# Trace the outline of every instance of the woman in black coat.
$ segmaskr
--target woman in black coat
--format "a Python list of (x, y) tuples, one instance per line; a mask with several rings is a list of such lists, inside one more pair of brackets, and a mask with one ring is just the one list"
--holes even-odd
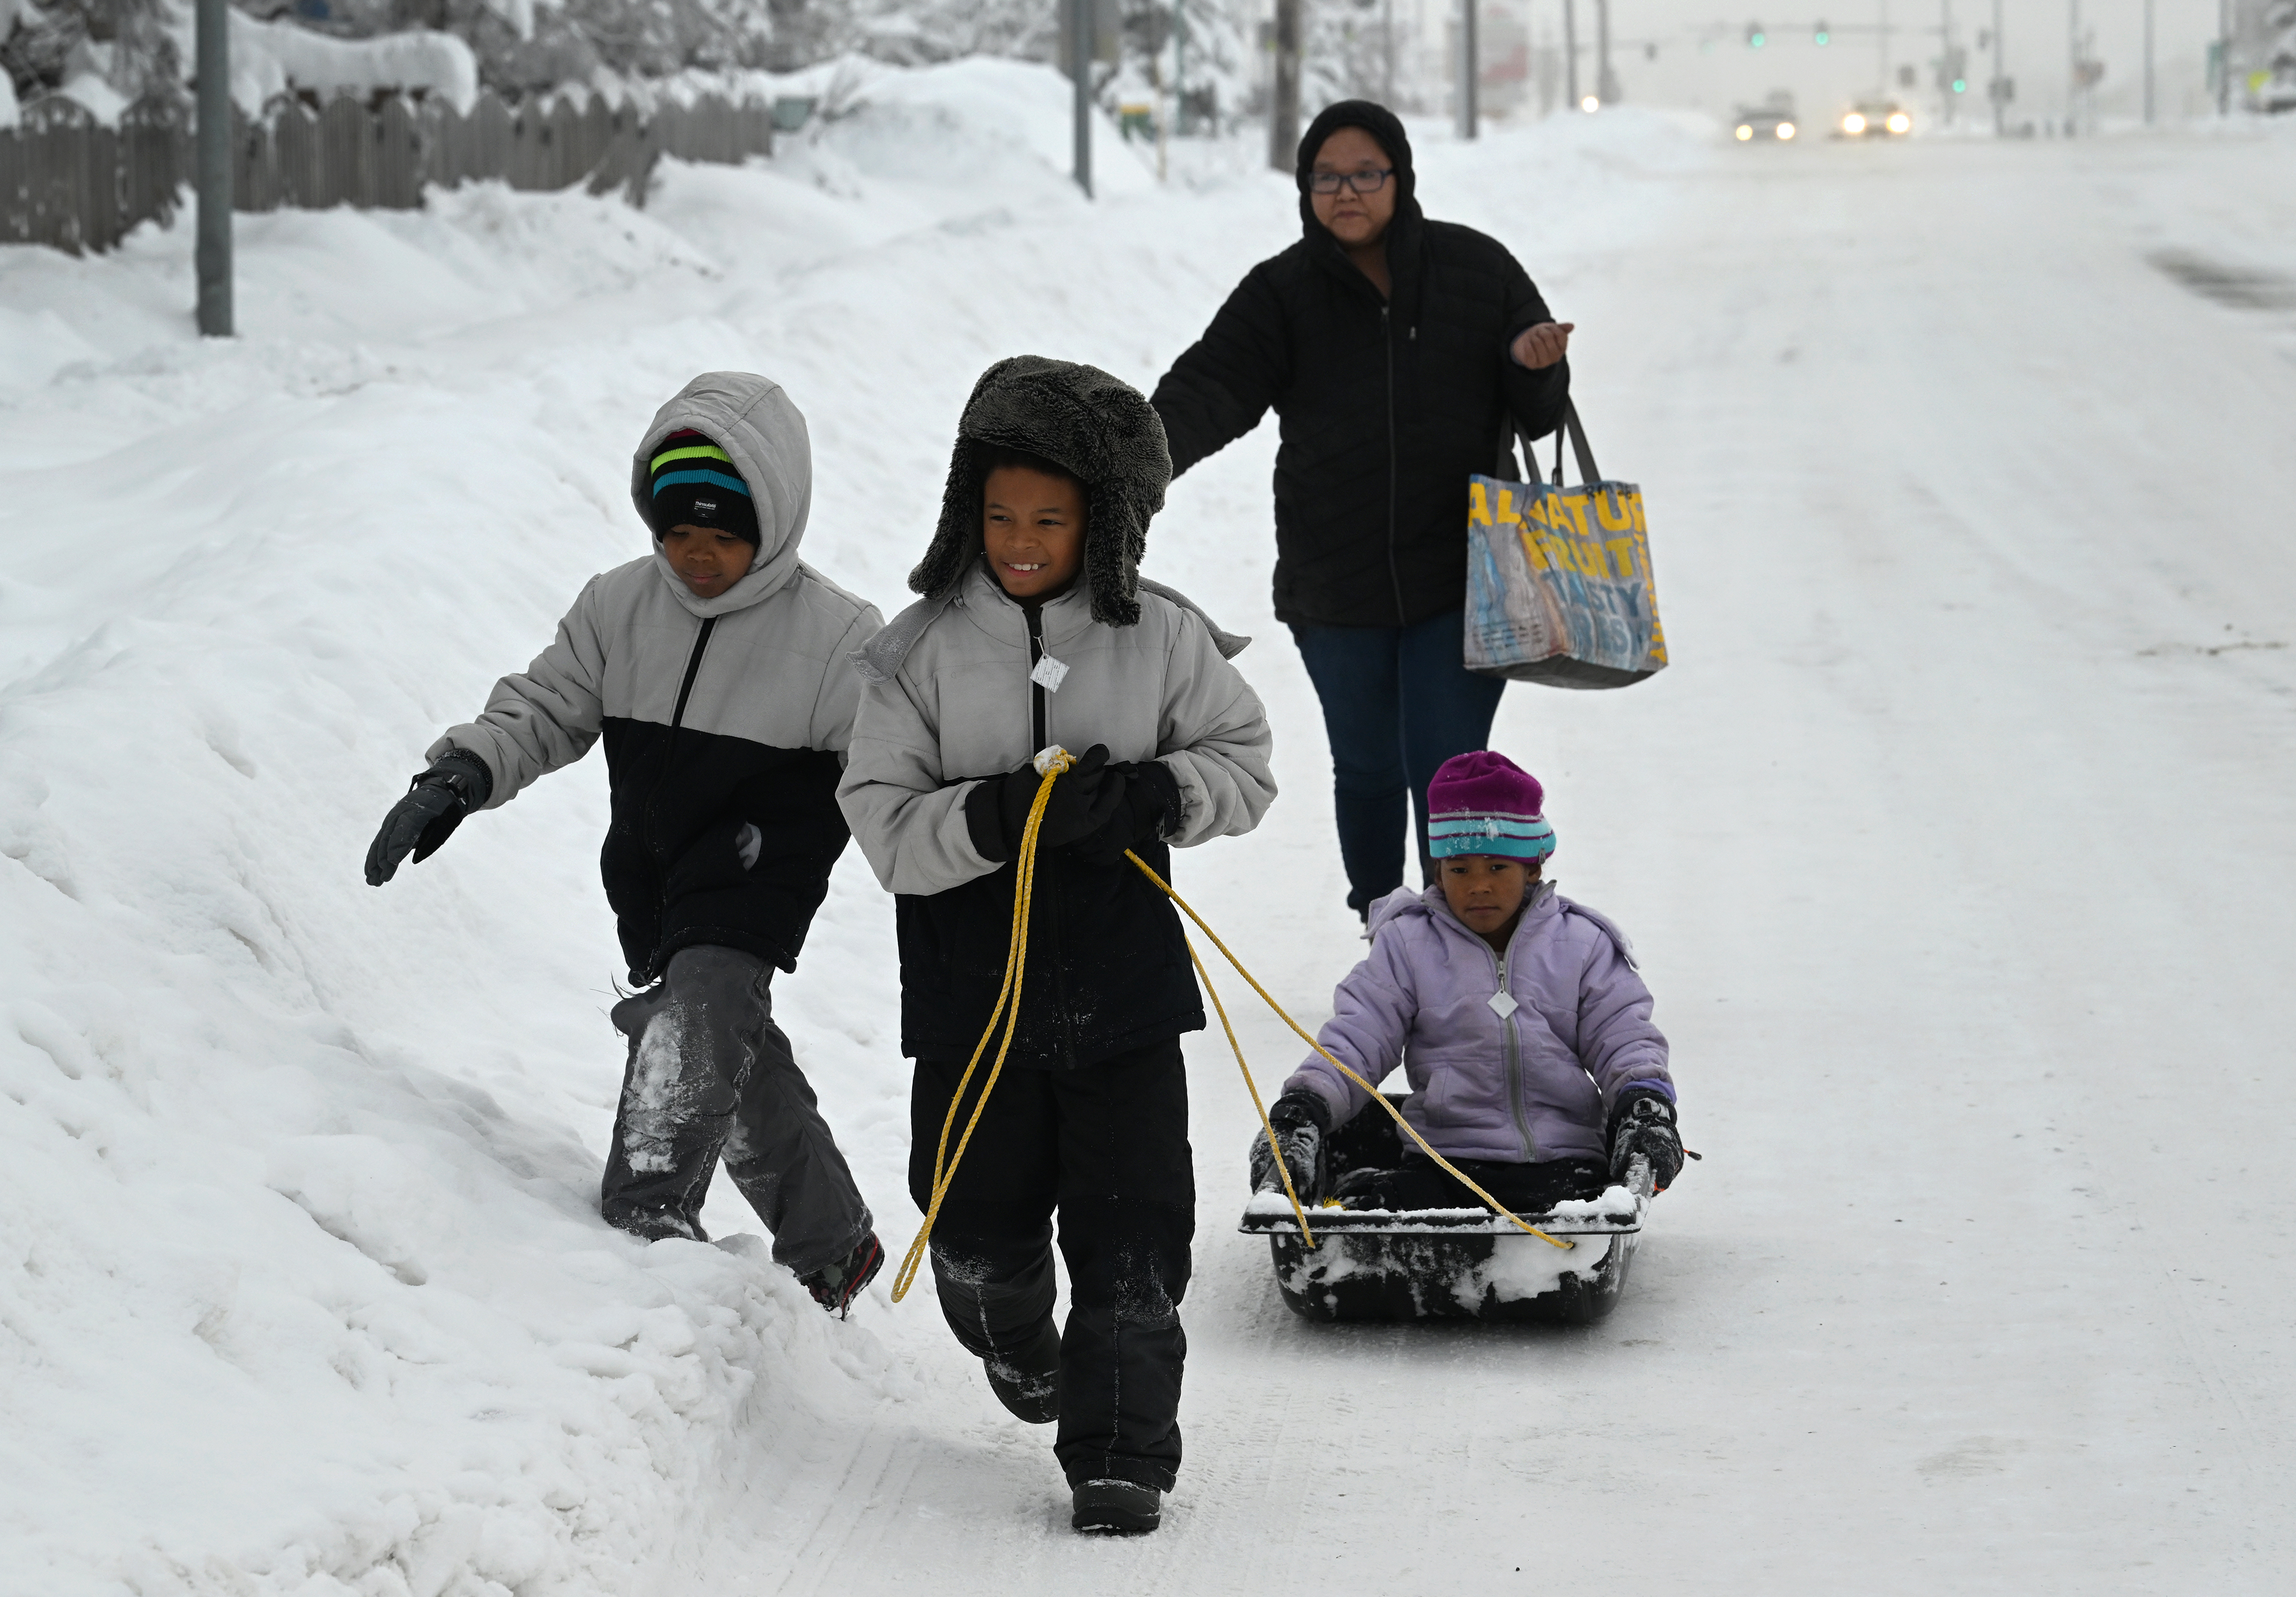
[(1444, 758), (1484, 747), (1504, 684), (1463, 667), (1469, 475), (1512, 475), (1513, 434), (1539, 438), (1559, 427), (1568, 398), (1567, 324), (1556, 324), (1527, 274), (1499, 242), (1464, 226), (1425, 219), (1415, 199), (1410, 146), (1400, 121), (1381, 105), (1351, 100), (1324, 110), (1300, 142), (1298, 169), (1303, 240), (1250, 271), (1199, 340), (1178, 358), (1152, 397), (1168, 435), (1175, 477), (1254, 428), (1271, 406), (1282, 422), (1274, 484), (1276, 528), (1275, 616), (1291, 627), (1321, 700), (1332, 755), (1339, 831), (1352, 907), (1358, 912), (1403, 882), (1406, 790), (1415, 809), (1422, 875), (1431, 881), (1425, 835), (1425, 787)]

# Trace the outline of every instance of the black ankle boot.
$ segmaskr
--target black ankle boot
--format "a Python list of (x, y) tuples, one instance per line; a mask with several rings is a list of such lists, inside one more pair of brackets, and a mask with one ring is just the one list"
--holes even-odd
[(799, 1278), (816, 1302), (828, 1311), (842, 1318), (847, 1316), (853, 1300), (880, 1271), (886, 1255), (873, 1231), (865, 1234), (844, 1259)]
[(983, 1359), (984, 1368), (993, 1392), (1006, 1409), (1021, 1421), (1034, 1424), (1051, 1423), (1059, 1418), (1060, 1334), (1048, 1318), (1033, 1347), (1014, 1355), (992, 1355)]
[(1144, 1534), (1157, 1529), (1160, 1518), (1160, 1495), (1156, 1489), (1120, 1479), (1101, 1479), (1084, 1482), (1073, 1489), (1072, 1528), (1078, 1531), (1122, 1535)]

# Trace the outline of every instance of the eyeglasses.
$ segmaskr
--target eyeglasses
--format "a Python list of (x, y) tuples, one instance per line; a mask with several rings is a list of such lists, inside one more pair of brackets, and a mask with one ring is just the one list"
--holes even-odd
[(1334, 194), (1345, 184), (1360, 195), (1378, 192), (1393, 174), (1393, 168), (1374, 170), (1362, 170), (1348, 174), (1316, 172), (1310, 175), (1309, 184), (1312, 192), (1320, 194)]

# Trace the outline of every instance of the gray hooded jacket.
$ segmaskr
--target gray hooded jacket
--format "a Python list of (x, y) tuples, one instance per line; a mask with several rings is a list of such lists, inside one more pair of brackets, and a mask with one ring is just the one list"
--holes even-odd
[[(751, 491), (761, 538), (748, 575), (716, 599), (698, 599), (675, 573), (661, 549), (592, 578), (560, 625), (555, 640), (524, 671), (501, 679), (477, 720), (447, 730), (430, 753), (455, 745), (483, 758), (494, 780), (488, 807), (504, 803), (540, 775), (578, 759), (603, 736), (612, 792), (612, 822), (600, 863), (634, 981), (651, 981), (677, 949), (703, 943), (734, 946), (791, 969), (849, 833), (833, 796), (860, 690), (846, 658), (879, 629), (879, 612), (802, 562), (798, 553), (810, 506), (810, 444), (803, 418), (778, 384), (748, 373), (701, 374), (655, 414), (633, 457), (633, 497), (644, 517), (651, 458), (668, 434), (690, 428), (723, 447)], [(764, 843), (754, 865), (744, 866), (737, 840), (744, 824), (756, 825)]]

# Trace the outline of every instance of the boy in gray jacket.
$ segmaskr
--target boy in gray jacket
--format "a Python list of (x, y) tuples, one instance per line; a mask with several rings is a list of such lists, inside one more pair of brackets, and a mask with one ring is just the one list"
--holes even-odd
[[(1177, 1310), (1188, 1282), (1194, 1194), (1180, 1036), (1205, 1023), (1175, 909), (1123, 855), (1128, 847), (1169, 880), (1169, 848), (1250, 831), (1272, 799), (1271, 737), (1259, 700), (1227, 659), (1243, 647), (1178, 595), (1136, 577), (1149, 520), (1160, 506), (1170, 470), (1160, 422), (1139, 393), (1095, 368), (1022, 356), (989, 368), (964, 411), (937, 533), (909, 585), (923, 596), (856, 655), (865, 689), (839, 799), (880, 881), (896, 895), (903, 988), (903, 1050), (914, 1059), (910, 1193), (926, 1208), (943, 1122), (996, 1001), (1007, 956), (1021, 828), (1039, 781), (1030, 757), (1055, 743), (1083, 758), (1054, 783), (1039, 833), (1025, 981), (1013, 1047), (936, 1220), (931, 1261), (946, 1319), (1008, 1410), (1029, 1421), (1059, 1423), (1054, 1452), (1073, 1490), (1078, 1530), (1152, 1530), (1181, 1456), (1177, 1410), (1185, 1345)], [(1052, 1221), (1057, 1208), (1072, 1298), (1064, 1332), (1055, 1327)], [(960, 1126), (978, 1100), (986, 1064), (967, 1090)]]
[(719, 1159), (774, 1237), (774, 1257), (840, 1315), (883, 1261), (868, 1210), (770, 1008), (774, 970), (791, 970), (849, 832), (834, 798), (859, 691), (845, 657), (878, 630), (879, 613), (799, 560), (810, 501), (810, 444), (803, 418), (777, 383), (744, 373), (700, 375), (658, 412), (634, 457), (632, 498), (656, 540), (651, 554), (594, 577), (527, 671), (502, 678), (476, 722), (450, 728), (427, 751), (431, 763), (390, 813), (367, 857), (367, 880), (381, 886), (406, 856), (427, 858), (472, 810), (501, 806), (538, 776), (576, 761), (603, 738), (612, 813), (600, 865), (633, 985), (644, 988), (613, 1008), (612, 1021), (629, 1039), (625, 1082), (602, 1190), (603, 1216), (639, 1237), (706, 1239), (698, 1216)]

